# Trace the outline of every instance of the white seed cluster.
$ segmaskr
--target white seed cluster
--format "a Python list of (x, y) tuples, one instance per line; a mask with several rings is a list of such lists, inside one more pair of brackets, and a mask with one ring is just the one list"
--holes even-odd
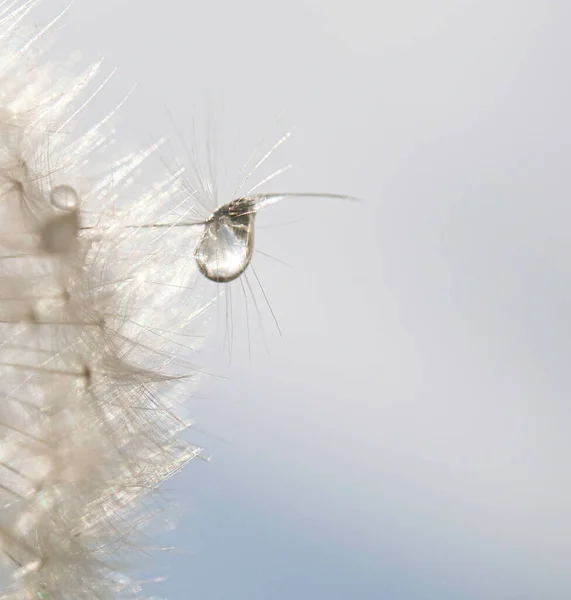
[(74, 77), (67, 75), (70, 65), (59, 68), (46, 60), (44, 32), (25, 35), (22, 23), (33, 3), (0, 2), (0, 552), (12, 577), (0, 595), (0, 599), (68, 599), (138, 597), (137, 586), (121, 576), (139, 530), (152, 516), (147, 499), (157, 486), (201, 451), (182, 439), (186, 424), (170, 405), (187, 393), (194, 372), (186, 351), (207, 307), (198, 289), (191, 228), (151, 228), (148, 223), (188, 218), (184, 192), (176, 177), (168, 174), (161, 183), (149, 184), (145, 169), (159, 145), (109, 162), (113, 142), (107, 117), (82, 134), (72, 135), (100, 65), (96, 65)]

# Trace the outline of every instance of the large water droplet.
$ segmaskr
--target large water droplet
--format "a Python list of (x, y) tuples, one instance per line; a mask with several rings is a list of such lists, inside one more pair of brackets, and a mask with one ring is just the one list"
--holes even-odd
[(221, 283), (232, 281), (241, 275), (248, 266), (252, 258), (254, 247), (254, 222), (256, 209), (255, 202), (246, 198), (241, 198), (233, 201), (217, 209), (205, 224), (205, 229), (195, 251), (195, 258), (198, 268), (204, 276), (213, 281)]
[(60, 185), (53, 188), (50, 195), (50, 200), (53, 206), (62, 210), (71, 210), (76, 208), (79, 201), (77, 193), (74, 188), (68, 185)]
[(273, 193), (252, 194), (234, 200), (216, 209), (209, 219), (205, 222), (199, 223), (181, 223), (176, 226), (204, 225), (205, 229), (202, 236), (197, 245), (194, 256), (199, 269), (204, 276), (213, 281), (222, 283), (231, 281), (239, 277), (246, 269), (251, 261), (254, 249), (254, 219), (258, 210), (286, 198), (300, 197), (313, 198), (335, 198), (347, 200), (357, 200), (353, 197), (345, 195), (309, 192)]

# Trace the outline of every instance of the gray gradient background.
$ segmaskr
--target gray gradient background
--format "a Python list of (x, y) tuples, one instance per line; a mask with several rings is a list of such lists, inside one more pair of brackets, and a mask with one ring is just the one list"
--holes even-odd
[[(258, 248), (292, 265), (288, 268), (261, 255), (254, 262), (284, 334), (280, 337), (259, 291), (255, 293), (262, 317), (257, 317), (250, 297), (251, 360), (248, 355), (244, 302), (236, 287), (231, 361), (224, 346), (225, 314), (220, 310), (201, 360), (222, 377), (208, 378), (191, 406), (213, 462), (192, 464), (172, 485), (184, 505), (182, 522), (165, 540), (187, 551), (160, 556), (152, 572), (170, 577), (152, 590), (171, 599), (319, 600), (566, 600), (571, 597), (571, 394), (571, 282), (569, 210), (571, 4), (565, 0), (394, 0), (205, 1), (79, 0), (66, 16), (60, 44), (121, 67), (118, 80), (107, 93), (116, 100), (135, 80), (142, 83), (124, 114), (124, 136), (135, 144), (174, 130), (164, 110), (168, 106), (183, 136), (209, 101), (228, 165), (243, 163), (263, 133), (275, 140), (292, 124), (296, 134), (279, 152), (275, 165), (293, 162), (296, 168), (265, 189), (337, 191), (361, 196), (361, 204), (312, 200), (286, 201), (261, 215)], [(64, 3), (48, 2), (38, 13), (38, 21)], [(282, 126), (270, 127), (282, 110)]]

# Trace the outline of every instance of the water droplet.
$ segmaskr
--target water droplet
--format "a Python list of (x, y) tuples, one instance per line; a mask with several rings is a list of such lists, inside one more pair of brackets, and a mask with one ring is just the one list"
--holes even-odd
[(252, 194), (234, 200), (216, 209), (206, 222), (198, 223), (182, 224), (183, 226), (192, 225), (204, 225), (205, 229), (202, 236), (197, 245), (194, 256), (198, 267), (202, 274), (211, 280), (220, 283), (229, 282), (237, 278), (246, 270), (252, 259), (254, 248), (254, 219), (258, 210), (286, 198), (302, 197), (311, 198), (334, 198), (348, 200), (356, 200), (356, 198), (346, 195), (310, 192), (274, 193)]
[(233, 281), (243, 273), (251, 261), (254, 248), (254, 222), (256, 210), (256, 204), (254, 200), (247, 198), (240, 198), (218, 208), (206, 222), (204, 231), (195, 251), (195, 259), (200, 272), (210, 280), (221, 283)]
[(50, 195), (50, 200), (53, 206), (62, 210), (71, 210), (76, 208), (79, 202), (78, 195), (74, 188), (68, 185), (60, 185), (53, 188)]

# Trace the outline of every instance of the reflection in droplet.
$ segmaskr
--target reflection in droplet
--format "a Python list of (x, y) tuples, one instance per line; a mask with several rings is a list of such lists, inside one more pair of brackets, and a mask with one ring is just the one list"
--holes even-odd
[(53, 206), (62, 210), (71, 210), (76, 208), (79, 201), (77, 193), (74, 188), (68, 185), (60, 185), (53, 188), (50, 195), (50, 200)]
[(248, 198), (240, 198), (218, 208), (206, 222), (204, 231), (195, 251), (195, 258), (198, 268), (204, 276), (213, 281), (221, 283), (232, 281), (241, 275), (248, 266), (252, 258), (254, 247), (254, 223), (256, 208), (255, 200)]

